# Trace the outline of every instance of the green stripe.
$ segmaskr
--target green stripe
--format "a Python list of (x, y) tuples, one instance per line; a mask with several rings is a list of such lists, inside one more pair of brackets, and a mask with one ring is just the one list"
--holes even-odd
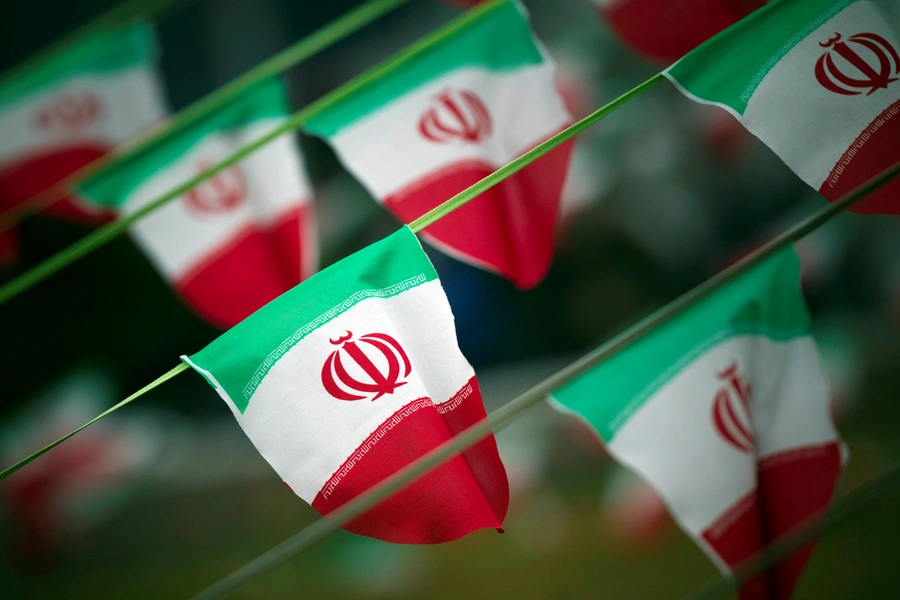
[(776, 0), (715, 36), (689, 53), (665, 72), (691, 95), (705, 101), (725, 105), (742, 116), (753, 92), (770, 70), (795, 46), (828, 20), (852, 4), (862, 0)]
[(514, 3), (505, 3), (488, 12), (436, 45), (419, 54), (416, 58), (394, 72), (377, 80), (353, 95), (345, 98), (306, 123), (306, 129), (322, 137), (331, 137), (346, 127), (413, 91), (457, 70), (468, 67), (503, 72), (530, 65), (539, 65), (544, 60), (532, 34), (528, 21), (520, 7)]
[(154, 59), (156, 48), (152, 28), (149, 24), (136, 23), (128, 26), (100, 31), (57, 54), (35, 69), (26, 72), (0, 87), (0, 110), (27, 97), (63, 84), (75, 77), (95, 74), (103, 75), (149, 63)]
[(638, 342), (553, 393), (554, 399), (564, 407), (580, 414), (597, 429), (603, 439), (609, 442), (631, 414), (664, 385), (708, 350), (735, 336), (746, 335), (763, 335), (775, 341), (785, 341), (809, 334), (810, 319), (799, 285), (800, 265), (793, 248), (787, 248), (739, 278), (732, 281)]
[(334, 318), (367, 299), (392, 297), (418, 285), (437, 279), (437, 274), (413, 233), (405, 226), (397, 232), (325, 269), (274, 300), (222, 335), (201, 351), (189, 357), (190, 363), (211, 373), (239, 411), (244, 412), (258, 386), (273, 366), (295, 345), (308, 335)]
[(123, 206), (134, 190), (153, 177), (162, 169), (184, 158), (207, 138), (218, 133), (223, 134), (269, 118), (280, 122), (290, 114), (286, 91), (280, 78), (275, 77), (261, 82), (205, 118), (171, 136), (164, 137), (137, 153), (128, 157), (111, 170), (99, 172), (79, 183), (79, 192), (86, 198), (98, 204), (115, 208)]

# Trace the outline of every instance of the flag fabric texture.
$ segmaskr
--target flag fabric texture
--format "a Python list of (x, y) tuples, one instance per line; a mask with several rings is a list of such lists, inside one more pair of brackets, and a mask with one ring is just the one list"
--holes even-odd
[[(284, 135), (139, 220), (131, 228), (132, 237), (181, 296), (200, 315), (213, 324), (227, 329), (315, 272), (317, 256), (310, 187), (293, 136)], [(261, 83), (196, 124), (151, 146), (109, 173), (101, 173), (81, 183), (78, 192), (91, 201), (127, 216), (279, 126), (290, 113), (285, 90), (279, 78)]]
[[(272, 302), (192, 356), (181, 358), (207, 379), (225, 401), (252, 442), (294, 493), (325, 515), (486, 416), (474, 371), (457, 347), (453, 315), (436, 273), (412, 232), (407, 227), (320, 272)], [(348, 531), (396, 543), (438, 543), (454, 540), (480, 528), (500, 528), (507, 509), (509, 493), (506, 475), (492, 435), (346, 525)]]
[[(151, 26), (140, 23), (99, 32), (58, 54), (40, 66), (0, 87), (0, 196), (0, 212), (11, 209), (106, 153), (164, 117), (166, 113), (161, 82), (156, 69), (156, 49)], [(79, 202), (77, 198), (66, 198), (45, 209), (46, 214), (89, 222), (98, 222), (110, 218), (109, 213)], [(0, 233), (0, 257), (14, 255), (17, 247), (15, 229)]]
[[(800, 289), (800, 263), (791, 247), (729, 283), (580, 378), (553, 393), (554, 406), (582, 417), (597, 430), (612, 455), (656, 487), (675, 519), (726, 573), (795, 527), (827, 511), (842, 465), (843, 447), (830, 416), (830, 393), (815, 343), (809, 334), (810, 320)], [(811, 544), (742, 588), (741, 599), (788, 599), (812, 550)]]
[(763, 5), (766, 0), (638, 0), (593, 0), (610, 27), (630, 48), (651, 59), (666, 64), (672, 63), (714, 35), (733, 24)]
[[(770, 147), (806, 182), (832, 201), (900, 160), (900, 72), (898, 0), (776, 0), (697, 48), (666, 71), (665, 75), (690, 98), (727, 109), (749, 130)], [(892, 181), (849, 209), (857, 212), (900, 214), (900, 181)]]
[[(554, 84), (554, 66), (532, 33), (523, 8), (513, 3), (499, 4), (389, 74), (354, 93), (306, 123), (308, 130), (328, 140), (346, 167), (359, 178), (377, 200), (407, 224), (568, 126), (572, 121)], [(569, 141), (424, 230), (425, 239), (454, 257), (505, 276), (522, 289), (534, 286), (544, 277), (552, 258), (558, 207), (572, 148)]]

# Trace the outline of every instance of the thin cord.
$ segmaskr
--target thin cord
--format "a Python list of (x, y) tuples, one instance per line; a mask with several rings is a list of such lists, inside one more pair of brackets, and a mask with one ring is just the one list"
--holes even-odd
[(152, 382), (105, 411), (90, 421), (41, 449), (35, 452), (11, 466), (0, 472), (0, 481), (53, 448), (57, 446), (89, 426), (112, 413), (184, 371), (188, 368), (184, 362), (180, 364)]
[(283, 134), (299, 127), (309, 120), (350, 95), (367, 86), (468, 25), (485, 14), (506, 4), (510, 0), (491, 0), (468, 10), (455, 20), (404, 49), (386, 61), (359, 76), (289, 117), (281, 125), (192, 178), (170, 190), (158, 198), (125, 217), (101, 227), (12, 280), (0, 288), (0, 305), (39, 282), (124, 233), (130, 225), (193, 188), (200, 183), (231, 166)]
[(900, 162), (822, 210), (794, 226), (754, 252), (658, 310), (583, 357), (551, 376), (443, 444), (422, 456), (361, 494), (232, 573), (196, 596), (194, 600), (209, 600), (224, 597), (242, 586), (252, 578), (286, 561), (293, 556), (305, 550), (447, 461), (484, 439), (494, 430), (500, 430), (551, 393), (618, 352), (733, 279), (762, 262), (788, 245), (808, 234), (900, 173)]
[(334, 20), (238, 77), (115, 149), (90, 163), (0, 215), (0, 232), (14, 226), (30, 215), (38, 213), (67, 195), (88, 177), (95, 177), (121, 166), (141, 153), (186, 129), (227, 104), (261, 81), (283, 72), (356, 32), (389, 12), (412, 0), (370, 0)]

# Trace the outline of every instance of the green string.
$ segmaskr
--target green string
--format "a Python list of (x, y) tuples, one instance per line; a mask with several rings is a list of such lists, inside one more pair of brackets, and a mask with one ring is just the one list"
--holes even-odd
[(161, 13), (182, 0), (130, 0), (119, 4), (108, 11), (89, 21), (69, 34), (16, 65), (0, 75), (0, 86), (5, 85), (28, 71), (38, 67), (52, 57), (64, 52), (74, 45), (98, 31), (108, 28), (122, 25), (135, 21), (152, 17)]
[(283, 563), (295, 555), (307, 549), (447, 461), (514, 421), (529, 408), (592, 368), (611, 357), (722, 286), (827, 222), (900, 173), (900, 162), (830, 205), (794, 226), (752, 253), (630, 327), (594, 350), (551, 376), (438, 447), (427, 453), (340, 507), (248, 563), (197, 595), (193, 600), (210, 600), (223, 597), (234, 591), (256, 576)]
[(412, 0), (370, 0), (324, 26), (167, 119), (130, 142), (94, 161), (0, 216), (0, 232), (13, 226), (29, 215), (34, 214), (76, 188), (77, 184), (89, 177), (97, 177), (122, 166), (150, 148), (156, 146), (196, 123), (227, 104), (261, 81), (283, 72), (356, 32), (385, 14)]
[(71, 432), (0, 472), (0, 481), (40, 456), (62, 443), (81, 431), (117, 410), (184, 371), (188, 368), (186, 364), (180, 363), (179, 365), (158, 378), (152, 382), (105, 411), (90, 421)]
[(510, 0), (492, 0), (469, 10), (453, 21), (409, 46), (392, 57), (295, 113), (275, 129), (149, 203), (133, 213), (112, 223), (103, 226), (9, 282), (0, 289), (0, 305), (56, 272), (107, 243), (125, 232), (130, 225), (188, 191), (207, 179), (229, 167), (283, 134), (298, 128), (310, 119), (413, 59), (419, 54), (451, 36), (488, 12), (508, 3)]
[(572, 125), (543, 142), (454, 196), (408, 224), (412, 231), (417, 233), (497, 184), (564, 143), (657, 83), (663, 80), (664, 76), (660, 73), (654, 76)]

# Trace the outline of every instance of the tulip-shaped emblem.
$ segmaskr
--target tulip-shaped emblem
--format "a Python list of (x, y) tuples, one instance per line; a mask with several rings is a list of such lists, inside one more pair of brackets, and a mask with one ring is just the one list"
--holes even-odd
[[(888, 85), (899, 80), (896, 75), (900, 74), (900, 58), (896, 49), (882, 36), (872, 33), (859, 33), (851, 36), (844, 42), (840, 33), (835, 33), (834, 36), (818, 44), (828, 50), (816, 61), (815, 74), (818, 82), (827, 90), (842, 95), (858, 95), (865, 91), (870, 95), (880, 89), (886, 89)], [(836, 54), (841, 60), (834, 60)]]
[[(247, 195), (247, 182), (238, 166), (231, 166), (200, 183), (185, 194), (185, 200), (188, 207), (200, 213), (220, 213), (229, 211), (241, 205)], [(214, 163), (210, 161), (200, 161), (197, 166), (198, 174), (210, 168)]]
[(751, 388), (746, 379), (737, 372), (738, 364), (734, 362), (716, 375), (717, 379), (721, 380), (725, 383), (716, 391), (712, 406), (712, 419), (716, 430), (725, 441), (739, 451), (747, 453), (752, 451), (754, 442), (750, 407), (749, 403)]
[(329, 340), (331, 344), (340, 347), (329, 355), (322, 368), (321, 377), (323, 385), (330, 395), (340, 400), (353, 401), (368, 398), (373, 401), (387, 394), (393, 394), (396, 389), (406, 384), (405, 378), (411, 374), (411, 364), (406, 353), (397, 341), (392, 337), (383, 333), (370, 333), (360, 336), (354, 342), (352, 333), (347, 331), (345, 335)]
[(437, 95), (434, 103), (421, 115), (418, 125), (419, 131), (427, 140), (438, 143), (460, 142), (470, 144), (476, 144), (489, 137), (492, 132), (492, 124), (490, 115), (484, 103), (473, 91), (464, 90), (446, 90)]
[(100, 99), (88, 91), (64, 93), (40, 108), (36, 113), (34, 119), (35, 126), (39, 129), (46, 130), (54, 129), (75, 130), (86, 128), (99, 120), (102, 111)]

